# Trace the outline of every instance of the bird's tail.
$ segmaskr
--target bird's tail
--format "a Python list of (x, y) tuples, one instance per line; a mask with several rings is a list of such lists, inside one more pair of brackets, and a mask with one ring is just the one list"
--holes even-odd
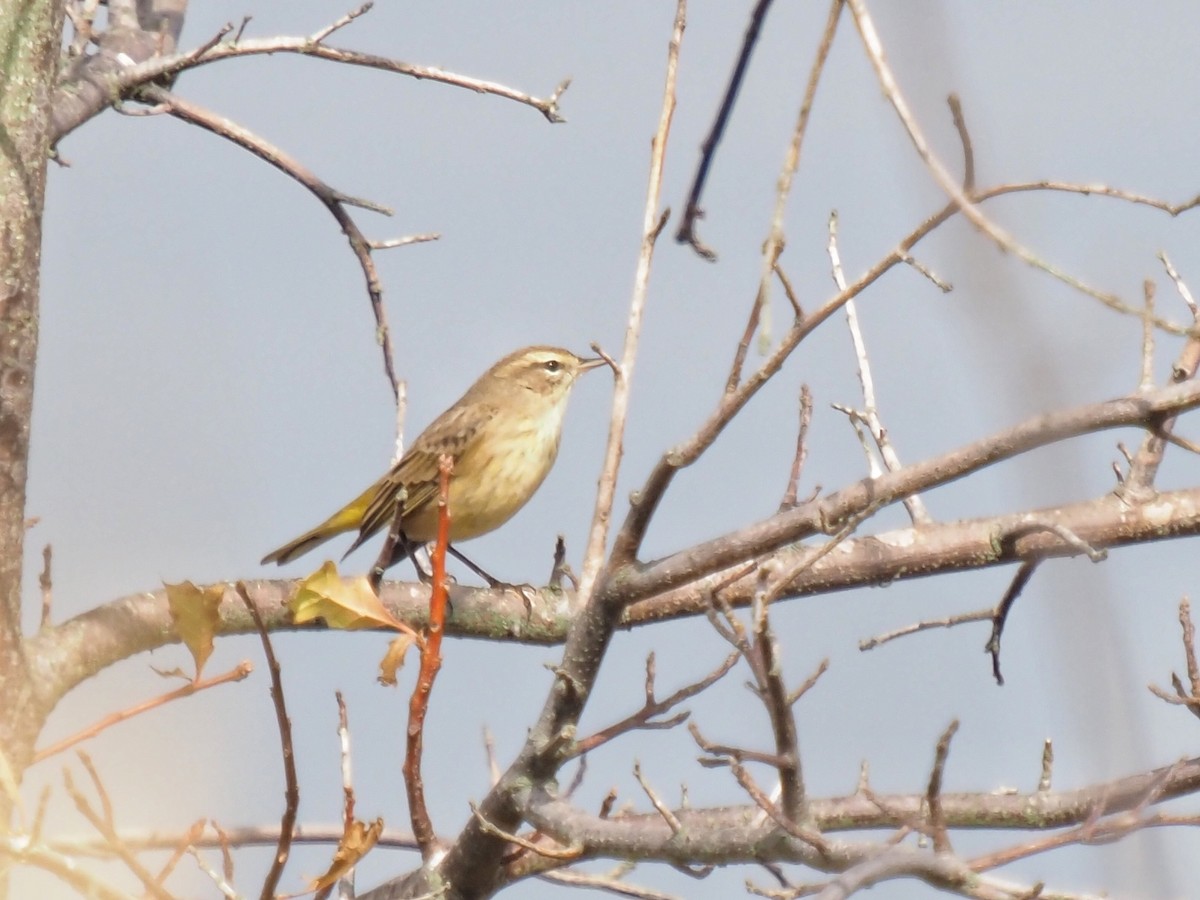
[(264, 565), (271, 563), (285, 564), (305, 554), (317, 546), (337, 535), (359, 528), (365, 511), (378, 488), (378, 483), (373, 485), (319, 525), (268, 554), (260, 562)]

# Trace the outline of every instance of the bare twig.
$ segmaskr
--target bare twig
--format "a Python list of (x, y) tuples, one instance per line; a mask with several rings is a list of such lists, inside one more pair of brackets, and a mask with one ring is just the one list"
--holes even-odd
[(116, 831), (111, 804), (90, 758), (84, 752), (79, 751), (80, 760), (88, 771), (102, 803), (103, 815), (97, 813), (86, 798), (76, 787), (69, 771), (63, 770), (64, 785), (79, 811), (102, 836), (106, 844), (114, 853), (139, 880), (148, 894), (159, 900), (172, 900), (172, 896), (157, 879), (138, 859), (124, 843)]
[(994, 679), (998, 685), (1003, 685), (1004, 681), (1000, 668), (1000, 653), (1001, 639), (1008, 615), (1014, 603), (1040, 564), (1040, 560), (1031, 560), (1022, 563), (1004, 595), (992, 615), (992, 631), (985, 648), (992, 658)]
[(106, 729), (135, 716), (157, 708), (171, 702), (223, 684), (240, 681), (247, 677), (253, 670), (253, 665), (245, 660), (230, 671), (214, 677), (198, 681), (189, 681), (179, 688), (130, 707), (108, 715), (76, 733), (50, 746), (35, 752), (32, 762), (40, 762), (95, 736)]
[[(565, 122), (558, 104), (571, 79), (563, 79), (548, 97), (540, 98), (498, 83), (443, 70), (434, 66), (422, 66), (387, 57), (329, 46), (322, 39), (350, 20), (346, 17), (307, 36), (283, 36), (244, 40), (242, 34), (250, 18), (244, 19), (233, 40), (220, 40), (232, 26), (222, 29), (217, 38), (184, 53), (163, 52), (164, 48), (152, 46), (136, 22), (114, 41), (111, 26), (101, 38), (102, 42), (116, 44), (123, 38), (121, 56), (110, 52), (100, 65), (93, 65), (62, 80), (50, 105), (56, 111), (52, 123), (51, 140), (53, 144), (119, 99), (128, 96), (149, 85), (167, 81), (180, 72), (227, 59), (258, 55), (295, 54), (346, 65), (358, 66), (453, 86), (514, 101), (537, 110), (551, 123)], [(130, 53), (138, 60), (132, 65)]]
[[(887, 469), (892, 472), (901, 469), (902, 465), (890, 441), (879, 417), (873, 378), (868, 355), (858, 320), (856, 304), (853, 299), (848, 299), (844, 308), (847, 323), (854, 347), (857, 364), (857, 371), (863, 395), (864, 409), (858, 416), (867, 425)], [(828, 222), (828, 243), (827, 248), (831, 263), (833, 279), (838, 290), (844, 292), (847, 288), (841, 264), (837, 238), (837, 213), (830, 214)], [(920, 497), (914, 494), (904, 499), (904, 505), (914, 525), (919, 526), (931, 522), (930, 518)]]
[(655, 717), (664, 714), (682, 702), (704, 691), (730, 671), (740, 655), (733, 652), (714, 670), (703, 678), (684, 687), (661, 700), (657, 700), (654, 695), (652, 679), (653, 654), (647, 660), (648, 681), (645, 702), (641, 709), (622, 720), (599, 731), (592, 735), (577, 742), (572, 751), (573, 756), (586, 753), (624, 733), (641, 729), (660, 729), (673, 727), (686, 720), (689, 714), (685, 711), (664, 721), (656, 721)]
[(935, 850), (940, 853), (948, 853), (952, 851), (948, 835), (945, 817), (942, 807), (942, 788), (945, 767), (951, 742), (960, 725), (956, 718), (950, 724), (937, 741), (934, 764), (931, 772), (926, 795), (929, 813), (929, 818)]
[[(716, 253), (702, 242), (696, 232), (696, 221), (704, 215), (699, 202), (718, 146), (728, 122), (764, 22), (773, 0), (758, 0), (751, 12), (740, 50), (718, 111), (710, 130), (702, 145), (701, 157), (675, 238), (677, 242), (690, 244), (699, 255), (711, 261), (716, 259)], [(758, 306), (756, 301), (755, 311), (750, 318), (756, 322)]]
[(271, 680), (271, 695), (275, 711), (280, 738), (285, 778), (285, 809), (282, 816), (279, 839), (269, 872), (264, 881), (261, 896), (262, 900), (274, 900), (275, 891), (289, 856), (299, 802), (299, 792), (290, 720), (288, 716), (281, 678), (281, 670), (274, 653), (270, 637), (257, 606), (250, 596), (244, 583), (238, 582), (235, 589), (252, 617), (259, 632)]
[[(643, 212), (642, 235), (620, 366), (617, 370), (605, 457), (598, 487), (596, 503), (582, 570), (578, 595), (581, 602), (587, 602), (595, 588), (603, 563), (622, 450), (632, 380), (649, 286), (652, 260), (657, 239), (667, 221), (667, 212), (659, 212), (665, 155), (676, 103), (676, 86), (680, 48), (686, 24), (686, 0), (678, 0), (669, 48), (659, 121), (652, 143), (646, 200)], [(615, 565), (632, 560), (632, 554), (622, 547), (619, 538), (610, 558)]]
[(556, 847), (529, 840), (513, 833), (507, 832), (488, 821), (474, 803), (468, 803), (474, 818), (486, 832), (524, 849), (551, 859), (564, 860), (575, 860), (584, 852), (582, 846), (574, 845), (563, 847)]
[(964, 193), (970, 195), (975, 187), (975, 160), (973, 146), (965, 118), (960, 98), (956, 93), (952, 93), (946, 98), (952, 114), (954, 126), (959, 136), (963, 151), (964, 170), (962, 184)]
[(1121, 313), (1140, 316), (1141, 312), (1113, 294), (1094, 288), (1035, 255), (985, 215), (976, 204), (977, 198), (968, 197), (933, 152), (915, 120), (886, 60), (882, 44), (864, 0), (846, 0), (852, 11), (865, 49), (885, 95), (892, 105), (918, 154), (935, 181), (967, 219), (1001, 249), (1014, 255), (1025, 263), (1046, 273), (1074, 289)]
[(680, 896), (628, 883), (616, 876), (585, 873), (569, 869), (542, 872), (538, 877), (544, 880), (572, 887), (589, 888), (624, 897), (636, 898), (634, 900), (682, 900)]
[(653, 806), (674, 834), (678, 834), (682, 827), (677, 816), (669, 809), (650, 785), (644, 776), (639, 763), (635, 761), (633, 771), (634, 775)]
[(769, 303), (771, 278), (774, 273), (779, 274), (798, 320), (802, 318), (801, 309), (783, 274), (778, 268), (778, 260), (784, 244), (784, 215), (801, 157), (801, 152), (817, 90), (826, 65), (844, 4), (844, 0), (831, 0), (826, 19), (809, 74), (795, 125), (776, 184), (776, 194), (767, 236), (764, 242), (757, 295), (762, 308), (763, 334), (769, 335), (771, 307)]
[(192, 855), (201, 871), (208, 875), (222, 895), (228, 900), (241, 900), (236, 890), (230, 883), (230, 877), (228, 873), (222, 874), (212, 868), (195, 847), (187, 847), (188, 852)]
[(780, 761), (778, 768), (783, 813), (792, 821), (801, 822), (807, 819), (806, 796), (796, 723), (792, 711), (792, 702), (783, 679), (783, 665), (776, 636), (770, 622), (769, 603), (766, 597), (767, 576), (762, 573), (755, 601), (753, 656), (747, 660), (756, 679), (758, 695), (767, 711), (775, 744), (775, 752)]
[(1144, 279), (1143, 286), (1144, 305), (1141, 363), (1141, 373), (1139, 383), (1139, 388), (1144, 391), (1150, 391), (1154, 385), (1154, 305), (1156, 286), (1154, 281), (1150, 279)]
[[(761, 282), (755, 297), (745, 328), (737, 346), (729, 374), (726, 381), (725, 390), (726, 394), (734, 392), (740, 382), (745, 361), (752, 339), (758, 329), (761, 317), (769, 312), (765, 307), (767, 299), (769, 282)], [(782, 241), (776, 248), (776, 257), (771, 261), (772, 269), (776, 270), (778, 263), (778, 256), (783, 249)], [(697, 246), (698, 238), (693, 234), (690, 240)]]
[(967, 623), (992, 620), (995, 614), (994, 606), (989, 608), (942, 618), (922, 621), (889, 631), (860, 641), (859, 646), (860, 651), (867, 651), (898, 638), (936, 628), (948, 628)]
[(341, 690), (334, 692), (338, 711), (338, 728), (340, 768), (343, 792), (343, 825), (348, 829), (355, 820), (355, 794), (353, 785), (352, 762), (347, 708)]
[[(312, 193), (332, 214), (346, 236), (363, 272), (376, 325), (377, 338), (383, 354), (384, 370), (395, 399), (399, 403), (399, 390), (391, 338), (383, 302), (383, 287), (371, 254), (371, 246), (345, 208), (348, 203), (361, 206), (368, 204), (335, 190), (290, 155), (230, 120), (155, 85), (140, 88), (139, 98), (163, 105), (172, 116), (210, 131), (250, 151), (298, 182)], [(370, 204), (370, 208), (383, 212), (383, 207)]]
[(1194, 318), (1200, 317), (1200, 309), (1186, 282), (1181, 277), (1164, 251), (1160, 251), (1158, 257), (1163, 264), (1166, 271)]
[(812, 395), (808, 385), (801, 385), (800, 397), (800, 418), (795, 452), (789, 476), (788, 484), (780, 504), (780, 509), (788, 509), (794, 507), (797, 502), (798, 485), (807, 456), (807, 435), (811, 422), (813, 407)]

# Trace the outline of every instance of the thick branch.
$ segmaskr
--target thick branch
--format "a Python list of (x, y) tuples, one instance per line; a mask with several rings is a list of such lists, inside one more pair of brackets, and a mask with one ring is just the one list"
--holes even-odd
[(626, 603), (657, 594), (819, 533), (833, 532), (845, 521), (899, 501), (914, 493), (942, 485), (989, 465), (1056, 442), (1090, 432), (1126, 426), (1154, 429), (1163, 418), (1200, 406), (1200, 383), (1191, 382), (1154, 391), (1038, 416), (997, 435), (973, 443), (952, 452), (873, 478), (866, 478), (824, 498), (806, 503), (736, 532), (693, 547), (623, 574), (615, 586)]
[[(1077, 555), (1080, 551), (1044, 528), (1030, 531), (1031, 521), (1066, 528), (1094, 547), (1110, 548), (1200, 534), (1200, 488), (1158, 493), (1152, 501), (1131, 507), (1112, 495), (1060, 507), (902, 529), (842, 541), (835, 553), (822, 555), (823, 544), (785, 547), (760, 560), (758, 564), (777, 571), (800, 570), (782, 589), (781, 597), (807, 596), (856, 587), (873, 586), (954, 571), (964, 571), (1051, 557)], [(753, 572), (734, 578), (740, 566), (734, 565), (631, 605), (621, 621), (625, 628), (680, 617), (706, 614), (711, 591), (719, 589), (721, 600), (733, 607), (749, 606), (757, 582)]]
[[(555, 798), (536, 798), (530, 793), (528, 817), (532, 825), (561, 842), (583, 845), (585, 857), (723, 863), (759, 861), (764, 842), (770, 836), (772, 859), (813, 864), (822, 859), (808, 842), (784, 834), (761, 816), (755, 805), (703, 809), (689, 808), (671, 810), (681, 827), (676, 834), (658, 812), (600, 818)], [(1044, 831), (1079, 825), (1106, 815), (1137, 809), (1150, 797), (1155, 804), (1200, 791), (1200, 758), (1076, 790), (1027, 793), (942, 793), (942, 812), (946, 826), (951, 829)], [(812, 825), (823, 833), (900, 828), (926, 816), (924, 791), (904, 795), (856, 794), (842, 798), (811, 798), (808, 810)]]

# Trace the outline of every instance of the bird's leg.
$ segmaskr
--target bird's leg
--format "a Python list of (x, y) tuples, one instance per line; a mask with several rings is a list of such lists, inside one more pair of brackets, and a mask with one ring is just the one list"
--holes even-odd
[(447, 544), (447, 549), (451, 554), (470, 569), (474, 573), (485, 580), (490, 588), (504, 587), (504, 583), (492, 576), (474, 563), (452, 545)]
[(388, 568), (407, 558), (413, 565), (419, 581), (426, 584), (430, 583), (432, 579), (432, 574), (423, 568), (417, 554), (422, 544), (409, 539), (401, 532), (395, 542), (390, 560), (387, 564)]

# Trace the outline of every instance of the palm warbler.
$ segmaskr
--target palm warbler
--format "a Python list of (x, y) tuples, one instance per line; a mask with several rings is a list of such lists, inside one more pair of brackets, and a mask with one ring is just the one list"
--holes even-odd
[(326, 521), (267, 555), (261, 563), (287, 563), (342, 532), (359, 531), (347, 554), (394, 521), (397, 503), (402, 504), (400, 549), (435, 540), (437, 527), (438, 463), (441, 454), (449, 454), (455, 462), (448, 497), (451, 542), (469, 539), (499, 528), (524, 506), (544, 480), (556, 459), (567, 400), (578, 375), (603, 363), (602, 359), (583, 359), (564, 349), (535, 345), (507, 355), (482, 375), (458, 401), (440, 415), (418, 436), (404, 456), (385, 475)]

